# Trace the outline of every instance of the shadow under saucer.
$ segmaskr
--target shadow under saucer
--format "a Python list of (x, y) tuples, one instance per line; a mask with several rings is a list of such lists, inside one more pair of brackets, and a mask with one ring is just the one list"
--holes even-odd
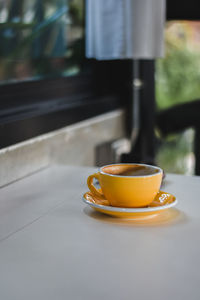
[(171, 208), (149, 216), (145, 216), (142, 218), (132, 218), (130, 219), (111, 216), (96, 211), (89, 207), (85, 207), (83, 210), (86, 215), (98, 221), (114, 224), (132, 226), (165, 226), (180, 223), (185, 223), (189, 220), (188, 219), (184, 212), (181, 211), (175, 208)]

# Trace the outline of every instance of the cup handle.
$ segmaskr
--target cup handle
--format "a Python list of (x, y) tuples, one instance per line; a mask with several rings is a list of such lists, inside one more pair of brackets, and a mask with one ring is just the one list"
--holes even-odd
[(95, 173), (91, 175), (90, 175), (87, 180), (87, 184), (90, 190), (93, 195), (100, 199), (105, 199), (105, 197), (102, 192), (99, 191), (101, 190), (96, 189), (93, 183), (93, 180), (94, 178), (98, 180), (99, 182), (99, 173)]

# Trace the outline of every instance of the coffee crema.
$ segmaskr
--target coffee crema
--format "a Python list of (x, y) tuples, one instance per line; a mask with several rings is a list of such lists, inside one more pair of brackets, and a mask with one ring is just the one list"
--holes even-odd
[(152, 168), (154, 167), (139, 165), (130, 165), (126, 164), (128, 165), (115, 165), (107, 166), (102, 169), (103, 172), (111, 175), (126, 176), (143, 176), (152, 175), (157, 173), (160, 171), (157, 169)]

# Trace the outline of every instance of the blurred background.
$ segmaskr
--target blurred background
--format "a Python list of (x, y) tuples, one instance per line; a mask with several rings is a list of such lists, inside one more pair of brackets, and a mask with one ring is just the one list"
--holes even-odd
[[(199, 65), (200, 61), (200, 22), (196, 21), (170, 21), (166, 23), (165, 36), (165, 44), (166, 50), (165, 57), (156, 61), (156, 97), (157, 109), (160, 110), (172, 107), (177, 104), (186, 103), (195, 99), (199, 99), (200, 95), (199, 83), (200, 81)], [(195, 159), (193, 151), (194, 137), (194, 132), (193, 128), (189, 128), (180, 133), (169, 134), (162, 142), (162, 144), (156, 155), (157, 162), (165, 168), (169, 172), (177, 173), (194, 174), (194, 169)]]
[(1, 62), (0, 76), (1, 84), (4, 84), (17, 81), (42, 79), (47, 77), (64, 76), (71, 76), (79, 73), (84, 55), (84, 1), (80, 0), (67, 1), (63, 0), (46, 0), (42, 1), (38, 0), (6, 0), (0, 0), (0, 31), (1, 45), (0, 50)]
[[(129, 86), (132, 76), (132, 64), (131, 59), (111, 61), (97, 61), (93, 59), (85, 59), (85, 28), (86, 24), (85, 15), (86, 6), (84, 0), (0, 0), (0, 125), (0, 147), (3, 148), (33, 137), (80, 121), (88, 118), (120, 108), (130, 111), (131, 99)], [(198, 21), (197, 11), (198, 1), (183, 2), (180, 8), (178, 1), (167, 1), (167, 7), (165, 29), (165, 57), (149, 61), (144, 61), (141, 66), (142, 80), (147, 80), (149, 76), (153, 76), (149, 97), (153, 97), (152, 101), (143, 109), (141, 105), (141, 122), (150, 111), (153, 104), (152, 114), (155, 121), (142, 125), (141, 136), (147, 127), (152, 126), (153, 136), (147, 136), (148, 145), (155, 148), (151, 152), (151, 160), (139, 154), (144, 152), (145, 142), (137, 143), (131, 161), (153, 162), (162, 167), (167, 172), (194, 175), (198, 141), (195, 142), (195, 137), (197, 125), (190, 122), (177, 129), (175, 125), (179, 123), (179, 112), (172, 121), (170, 111), (173, 116), (173, 107), (180, 107), (180, 111), (185, 108), (184, 104), (192, 103), (195, 113), (196, 109), (194, 102), (198, 102), (200, 98), (200, 21)], [(169, 130), (165, 128), (169, 122), (173, 125)], [(127, 135), (130, 130), (130, 125), (127, 121)], [(160, 117), (165, 124), (160, 126)], [(146, 100), (142, 100), (145, 106)], [(127, 112), (127, 120), (129, 120), (129, 116)]]

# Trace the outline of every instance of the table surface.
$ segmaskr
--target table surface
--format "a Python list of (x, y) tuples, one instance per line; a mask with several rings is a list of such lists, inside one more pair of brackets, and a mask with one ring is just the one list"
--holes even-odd
[(117, 300), (144, 299), (165, 300), (174, 299), (179, 300), (200, 299), (200, 278), (199, 274), (200, 256), (200, 177), (175, 175), (167, 175), (163, 190), (173, 193), (178, 198), (179, 202), (176, 208), (172, 208), (151, 219), (138, 221), (124, 220), (107, 216), (94, 211), (81, 201), (82, 195), (87, 190), (86, 183), (87, 176), (97, 169), (92, 168), (61, 166), (53, 166), (0, 189), (0, 299), (5, 300), (41, 300), (77, 300), (81, 299), (88, 300), (113, 299)]

